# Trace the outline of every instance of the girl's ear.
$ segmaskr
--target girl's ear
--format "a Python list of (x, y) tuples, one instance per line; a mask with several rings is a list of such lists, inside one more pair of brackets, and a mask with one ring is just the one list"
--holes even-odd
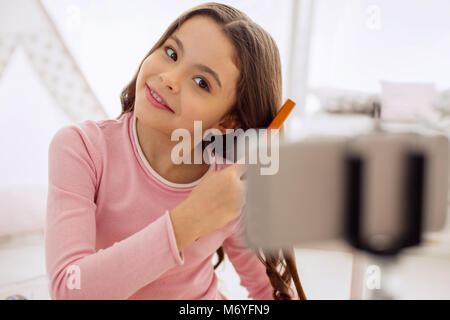
[(241, 127), (241, 124), (239, 119), (237, 115), (233, 113), (232, 114), (228, 114), (223, 117), (216, 126), (213, 126), (218, 129), (223, 133), (221, 134), (226, 134), (226, 129), (233, 129), (235, 130)]

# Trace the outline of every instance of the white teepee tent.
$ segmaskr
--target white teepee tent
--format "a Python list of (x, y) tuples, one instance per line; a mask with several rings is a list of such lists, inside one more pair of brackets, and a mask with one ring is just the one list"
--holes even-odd
[(1, 109), (0, 126), (1, 130), (0, 139), (1, 156), (0, 183), (0, 236), (8, 235), (37, 230), (42, 230), (44, 226), (47, 191), (47, 158), (49, 142), (56, 130), (64, 125), (88, 119), (105, 119), (107, 115), (82, 73), (74, 58), (69, 51), (51, 18), (39, 0), (0, 0), (0, 105)]

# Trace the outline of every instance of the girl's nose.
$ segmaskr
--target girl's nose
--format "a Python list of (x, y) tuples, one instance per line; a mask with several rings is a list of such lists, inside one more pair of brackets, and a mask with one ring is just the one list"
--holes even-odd
[(160, 75), (161, 81), (162, 84), (166, 87), (172, 92), (177, 92), (179, 88), (179, 86), (176, 80), (176, 78), (174, 74), (165, 73), (161, 73)]

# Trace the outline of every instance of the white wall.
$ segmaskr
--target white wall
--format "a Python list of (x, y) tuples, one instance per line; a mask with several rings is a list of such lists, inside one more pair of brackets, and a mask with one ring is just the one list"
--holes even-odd
[(404, 81), (435, 82), (438, 90), (450, 88), (450, 60), (450, 42), (447, 35), (450, 28), (450, 1), (444, 0), (423, 1), (419, 0), (343, 0), (339, 1), (317, 0), (315, 4), (316, 12), (314, 19), (310, 58), (309, 87), (327, 86), (372, 92), (379, 91), (379, 80)]

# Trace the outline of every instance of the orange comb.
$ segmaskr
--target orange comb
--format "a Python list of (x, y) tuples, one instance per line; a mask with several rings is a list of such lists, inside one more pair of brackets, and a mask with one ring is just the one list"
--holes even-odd
[(295, 106), (297, 104), (288, 98), (287, 100), (282, 107), (268, 127), (268, 129), (280, 129), (286, 119), (289, 115)]

